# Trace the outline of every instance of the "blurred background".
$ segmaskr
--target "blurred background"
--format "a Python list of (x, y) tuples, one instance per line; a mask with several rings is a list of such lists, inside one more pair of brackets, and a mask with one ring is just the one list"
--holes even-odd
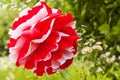
[(74, 60), (71, 66), (67, 69), (56, 74), (48, 76), (44, 75), (42, 77), (38, 77), (36, 76), (31, 72), (22, 68), (23, 67), (16, 68), (14, 64), (10, 63), (8, 57), (9, 53), (7, 45), (9, 40), (8, 30), (12, 27), (12, 24), (13, 20), (18, 17), (19, 12), (23, 10), (28, 7), (31, 7), (36, 4), (39, 0), (0, 0), (0, 75), (0, 80), (57, 80), (107, 80), (120, 80), (120, 0), (46, 0), (47, 3), (50, 7), (55, 8), (61, 9), (62, 13), (64, 14), (68, 13), (68, 12), (72, 14), (76, 21), (76, 26), (78, 34), (81, 38), (78, 42), (78, 53), (74, 59)]

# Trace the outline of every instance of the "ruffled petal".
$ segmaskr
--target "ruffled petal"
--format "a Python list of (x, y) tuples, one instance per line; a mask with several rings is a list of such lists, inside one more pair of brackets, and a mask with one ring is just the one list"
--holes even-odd
[(34, 72), (37, 76), (41, 76), (45, 73), (49, 75), (50, 74), (52, 74), (62, 69), (64, 69), (66, 68), (72, 63), (74, 55), (76, 54), (77, 50), (77, 41), (78, 37), (76, 32), (75, 23), (75, 22), (71, 14), (69, 13), (65, 15), (63, 15), (59, 9), (53, 9), (48, 6), (45, 1), (41, 2), (38, 2), (32, 9), (28, 8), (24, 10), (24, 11), (20, 13), (20, 17), (14, 20), (12, 28), (9, 32), (10, 38), (9, 44), (8, 45), (10, 54), (9, 57), (11, 61), (16, 63), (16, 66), (24, 66), (25, 68), (30, 70)]

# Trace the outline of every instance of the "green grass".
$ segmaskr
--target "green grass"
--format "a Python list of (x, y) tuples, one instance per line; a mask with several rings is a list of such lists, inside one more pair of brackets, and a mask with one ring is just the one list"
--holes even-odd
[[(79, 60), (74, 59), (74, 61), (70, 67), (69, 67), (65, 70), (63, 70), (57, 73), (50, 75), (48, 75), (44, 74), (43, 76), (39, 76), (39, 77), (35, 75), (32, 71), (24, 69), (23, 67), (16, 67), (14, 64), (10, 63), (7, 57), (4, 57), (0, 59), (1, 60), (0, 65), (0, 80), (119, 80), (120, 78), (120, 69), (116, 72), (114, 72), (115, 74), (118, 78), (114, 79), (114, 75), (112, 74), (114, 70), (113, 69), (114, 67), (110, 69), (107, 73), (103, 73), (99, 72), (99, 73), (92, 74), (92, 72), (89, 72), (89, 66), (85, 64), (83, 64), (81, 65)], [(8, 65), (5, 69), (4, 66), (6, 65), (8, 64)], [(3, 60), (4, 62), (1, 61)]]
[[(50, 75), (48, 75), (44, 74), (43, 76), (39, 77), (36, 76), (32, 71), (24, 69), (23, 67), (16, 67), (14, 64), (10, 66), (7, 67), (9, 68), (3, 69), (5, 70), (0, 69), (0, 75), (1, 73), (0, 78), (0, 80), (80, 80), (80, 76), (82, 79), (81, 75), (82, 77), (81, 72), (82, 74), (81, 70), (82, 71), (80, 67), (79, 69), (80, 66), (76, 63), (74, 62), (68, 69), (60, 71), (60, 72)], [(0, 65), (4, 66), (4, 64), (2, 64)], [(5, 63), (7, 63), (6, 61)], [(4, 61), (4, 58), (3, 59)]]

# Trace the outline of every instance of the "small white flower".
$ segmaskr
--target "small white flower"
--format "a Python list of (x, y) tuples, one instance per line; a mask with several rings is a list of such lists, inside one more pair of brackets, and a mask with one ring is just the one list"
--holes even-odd
[(0, 57), (0, 65), (3, 65), (1, 66), (0, 67), (0, 69), (4, 71), (5, 70), (8, 68), (13, 66), (9, 61), (8, 57)]
[(115, 61), (116, 58), (114, 54), (111, 58), (111, 61)]
[(2, 9), (6, 9), (8, 5), (7, 4), (3, 4), (5, 5), (2, 5)]
[(13, 5), (15, 6), (11, 6), (10, 9), (11, 10), (17, 10), (17, 5)]
[(90, 42), (86, 42), (85, 44), (84, 42), (84, 45), (88, 45), (89, 43)]
[(100, 55), (101, 58), (105, 58), (106, 56), (103, 54)]
[(9, 75), (11, 79), (14, 79), (15, 76), (13, 72), (9, 72)]
[(106, 62), (108, 63), (112, 63), (111, 62), (109, 58), (106, 58)]
[(41, 2), (45, 2), (45, 0), (40, 0)]
[(109, 56), (111, 53), (112, 52), (107, 52), (106, 51), (105, 56)]
[(32, 1), (30, 0), (25, 1), (28, 3)]
[(87, 27), (85, 25), (81, 24), (81, 27)]
[(85, 54), (89, 52), (92, 52), (94, 50), (92, 48), (87, 46), (88, 47), (83, 48), (81, 51), (82, 54)]
[(91, 38), (90, 37), (89, 41), (94, 42), (95, 42), (95, 39)]
[(100, 67), (97, 67), (99, 68), (95, 71), (98, 72), (102, 72), (104, 70)]
[(99, 45), (93, 45), (92, 48), (95, 49), (99, 50), (103, 50), (103, 48)]
[(76, 41), (80, 41), (84, 39), (82, 38), (81, 38)]
[(21, 13), (22, 9), (23, 8), (18, 8), (18, 12), (19, 10)]
[(99, 41), (95, 43), (99, 45), (103, 43)]
[(114, 54), (111, 58), (106, 58), (106, 62), (110, 63), (114, 62), (116, 58)]
[(81, 36), (82, 34), (83, 33), (79, 33), (77, 34)]
[(113, 50), (113, 47), (110, 47), (110, 50)]
[(120, 56), (118, 56), (119, 61), (120, 60)]
[(6, 80), (11, 80), (11, 78), (10, 77), (6, 77)]

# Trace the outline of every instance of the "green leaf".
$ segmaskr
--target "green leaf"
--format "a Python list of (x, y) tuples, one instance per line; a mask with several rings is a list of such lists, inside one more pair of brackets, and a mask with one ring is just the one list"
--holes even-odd
[(98, 28), (101, 34), (103, 34), (107, 35), (109, 33), (110, 29), (109, 25), (107, 24), (103, 24)]
[(118, 45), (117, 44), (116, 49), (119, 53), (120, 51), (120, 46)]
[(117, 6), (114, 4), (110, 4), (105, 7), (107, 8), (113, 8)]
[(112, 34), (115, 34), (113, 35), (118, 34), (120, 33), (120, 28), (118, 26), (114, 26), (112, 29)]
[(120, 19), (117, 23), (117, 25), (112, 28), (112, 34), (115, 35), (120, 33)]

